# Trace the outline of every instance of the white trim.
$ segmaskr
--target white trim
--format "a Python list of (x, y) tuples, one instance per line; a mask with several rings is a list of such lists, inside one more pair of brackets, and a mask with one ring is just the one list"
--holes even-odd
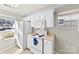
[(79, 12), (79, 9), (73, 9), (75, 10), (71, 10), (63, 12), (58, 13), (58, 15), (62, 16), (60, 15), (66, 15)]

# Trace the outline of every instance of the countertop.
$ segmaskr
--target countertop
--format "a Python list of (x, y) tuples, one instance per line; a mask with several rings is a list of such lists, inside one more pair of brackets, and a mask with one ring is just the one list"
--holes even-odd
[[(44, 40), (49, 40), (50, 41), (54, 40), (55, 36), (55, 33), (51, 33), (53, 34), (49, 34), (45, 36), (44, 35)], [(27, 35), (30, 35), (31, 38), (34, 34), (35, 36), (35, 33), (31, 33)]]
[(51, 34), (51, 35), (44, 36), (45, 41), (46, 40), (51, 40), (49, 41), (54, 40), (55, 36), (55, 34)]

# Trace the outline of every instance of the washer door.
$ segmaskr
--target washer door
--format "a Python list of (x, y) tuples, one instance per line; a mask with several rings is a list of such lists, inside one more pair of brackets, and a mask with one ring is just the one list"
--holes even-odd
[(32, 40), (32, 48), (35, 48), (37, 50), (42, 51), (42, 38), (33, 37)]
[(35, 37), (33, 40), (33, 44), (36, 46), (38, 43), (38, 41)]

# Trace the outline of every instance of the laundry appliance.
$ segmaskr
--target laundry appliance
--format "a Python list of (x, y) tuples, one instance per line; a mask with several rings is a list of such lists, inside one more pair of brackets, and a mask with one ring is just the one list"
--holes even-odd
[(32, 40), (32, 45), (31, 52), (35, 54), (43, 54), (44, 52), (43, 53), (44, 48), (43, 50), (44, 44), (44, 40), (43, 36), (45, 35), (35, 35), (34, 37), (33, 35), (31, 42)]

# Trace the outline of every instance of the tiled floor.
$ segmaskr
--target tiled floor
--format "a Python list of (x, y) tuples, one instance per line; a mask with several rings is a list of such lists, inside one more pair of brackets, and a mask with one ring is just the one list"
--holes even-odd
[(0, 50), (0, 54), (33, 54), (27, 49), (23, 50), (16, 47), (11, 47), (11, 48), (1, 51)]

